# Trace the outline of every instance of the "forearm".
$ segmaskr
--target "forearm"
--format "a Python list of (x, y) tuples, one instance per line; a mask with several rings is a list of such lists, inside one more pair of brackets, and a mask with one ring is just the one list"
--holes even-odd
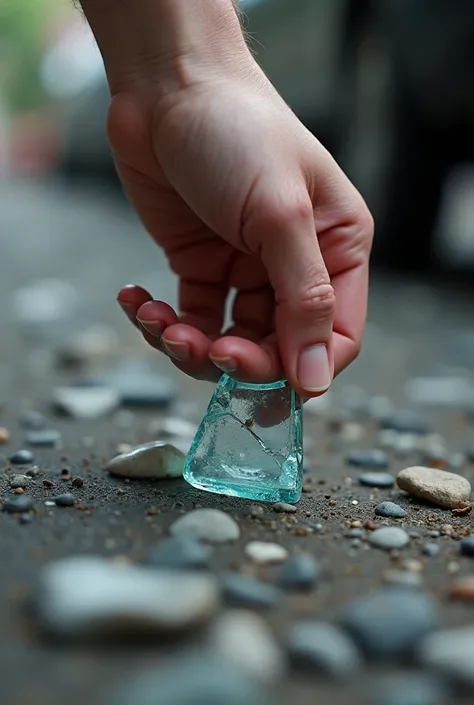
[(215, 68), (235, 67), (241, 61), (247, 61), (249, 56), (236, 11), (238, 0), (81, 0), (81, 4), (99, 45), (104, 61), (112, 93), (116, 93), (138, 83), (143, 85), (153, 83), (157, 91), (163, 93), (199, 79), (200, 73)]

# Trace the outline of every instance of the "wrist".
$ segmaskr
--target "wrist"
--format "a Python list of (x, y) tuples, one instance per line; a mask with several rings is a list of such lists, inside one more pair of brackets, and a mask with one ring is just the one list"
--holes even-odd
[(215, 73), (234, 72), (253, 60), (245, 42), (236, 10), (237, 0), (81, 0), (84, 11), (95, 35), (103, 57), (112, 94), (132, 90), (142, 90), (160, 97), (197, 83)]

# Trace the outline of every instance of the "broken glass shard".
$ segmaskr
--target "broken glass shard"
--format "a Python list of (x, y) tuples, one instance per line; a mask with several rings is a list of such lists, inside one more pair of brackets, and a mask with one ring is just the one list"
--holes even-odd
[(302, 428), (302, 402), (286, 380), (268, 384), (254, 384), (238, 382), (224, 374), (220, 380), (189, 451), (185, 466), (184, 477), (192, 485), (206, 491), (264, 501), (297, 502), (301, 494), (303, 469)]

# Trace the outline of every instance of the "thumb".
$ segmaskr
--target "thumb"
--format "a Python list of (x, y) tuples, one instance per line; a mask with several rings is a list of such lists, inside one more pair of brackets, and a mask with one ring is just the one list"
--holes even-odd
[(313, 206), (306, 189), (302, 193), (289, 195), (277, 200), (272, 196), (272, 201), (259, 209), (259, 225), (255, 232), (258, 243), (258, 249), (275, 293), (277, 338), (283, 365), (287, 378), (298, 393), (303, 396), (311, 396), (326, 391), (331, 384), (334, 372), (332, 335), (335, 309), (335, 294), (320, 250), (315, 228)]

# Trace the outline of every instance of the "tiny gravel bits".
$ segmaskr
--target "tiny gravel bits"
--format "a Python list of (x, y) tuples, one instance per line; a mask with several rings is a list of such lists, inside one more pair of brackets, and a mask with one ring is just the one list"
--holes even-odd
[(137, 447), (112, 459), (107, 466), (110, 474), (131, 479), (146, 479), (150, 478), (163, 479), (180, 477), (184, 469), (185, 455), (173, 445), (159, 441), (154, 441)]
[(231, 542), (237, 540), (240, 536), (240, 529), (236, 521), (230, 516), (221, 510), (213, 509), (196, 509), (186, 514), (173, 523), (170, 528), (170, 533), (175, 536), (189, 536), (201, 541), (216, 544), (221, 544)]
[(256, 541), (250, 541), (245, 547), (245, 553), (255, 564), (264, 565), (279, 563), (283, 563), (288, 557), (288, 551), (282, 546), (276, 543)]
[(410, 538), (406, 531), (398, 527), (382, 527), (372, 532), (368, 537), (368, 542), (375, 547), (384, 550), (391, 550), (403, 548), (409, 543)]
[(403, 469), (397, 476), (397, 483), (400, 488), (417, 498), (431, 502), (441, 507), (451, 509), (463, 506), (469, 500), (471, 492), (471, 485), (467, 479), (456, 474), (441, 470), (419, 466)]

